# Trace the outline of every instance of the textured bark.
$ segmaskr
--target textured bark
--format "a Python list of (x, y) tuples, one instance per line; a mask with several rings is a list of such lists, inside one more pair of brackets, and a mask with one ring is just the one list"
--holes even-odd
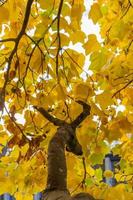
[[(67, 171), (65, 153), (65, 146), (69, 144), (69, 140), (71, 139), (71, 134), (75, 135), (73, 130), (70, 126), (66, 125), (63, 126), (62, 126), (57, 129), (57, 133), (54, 135), (49, 144), (48, 151), (48, 173), (46, 190), (44, 191), (42, 200), (57, 200), (55, 199), (64, 200), (94, 200), (94, 198), (90, 195), (85, 193), (81, 193), (71, 197), (69, 192), (67, 189)], [(78, 155), (81, 154), (81, 147), (76, 138), (74, 138), (75, 142), (74, 141), (75, 145), (72, 152)]]
[(90, 195), (86, 193), (80, 193), (72, 197), (71, 196), (67, 188), (67, 171), (65, 153), (65, 148), (76, 155), (82, 155), (82, 148), (77, 139), (75, 130), (78, 125), (90, 114), (90, 106), (85, 103), (81, 101), (77, 102), (83, 106), (83, 112), (70, 124), (67, 123), (50, 115), (44, 108), (40, 108), (35, 106), (33, 107), (36, 109), (45, 117), (54, 124), (54, 125), (59, 126), (56, 133), (52, 138), (49, 144), (48, 151), (48, 168), (47, 185), (45, 191), (44, 189), (42, 200), (94, 200), (94, 198)]
[[(60, 136), (59, 130), (51, 140), (49, 144), (48, 151), (48, 172), (47, 185), (47, 189), (54, 190), (56, 189), (61, 190), (65, 190), (67, 187), (66, 183), (67, 173), (66, 162), (64, 149), (65, 147), (65, 143)], [(62, 134), (64, 134), (63, 131)]]
[(73, 200), (95, 200), (94, 197), (93, 198), (90, 194), (86, 193), (79, 193), (75, 195), (70, 199)]
[(57, 130), (56, 134), (53, 137), (49, 143), (48, 152), (48, 169), (47, 184), (46, 189), (43, 193), (43, 195), (42, 200), (54, 200), (58, 199), (63, 200), (69, 200), (70, 198), (70, 194), (68, 190), (67, 189), (67, 171), (65, 153), (65, 149), (66, 143), (69, 138), (67, 138), (68, 133), (67, 132), (69, 128), (70, 127), (68, 127), (64, 125), (63, 127), (59, 127)]
[(64, 190), (65, 191), (61, 190), (52, 190), (54, 191), (49, 191), (44, 193), (42, 199), (43, 200), (71, 200), (71, 196), (70, 196), (69, 192)]

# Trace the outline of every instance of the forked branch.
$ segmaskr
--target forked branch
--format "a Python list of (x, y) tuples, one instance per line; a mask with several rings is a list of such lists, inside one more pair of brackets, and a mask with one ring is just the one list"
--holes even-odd
[(87, 117), (90, 113), (91, 108), (90, 105), (89, 105), (82, 101), (78, 101), (76, 102), (83, 106), (83, 112), (78, 116), (77, 117), (71, 124), (72, 128), (76, 129), (77, 126)]
[(33, 106), (36, 110), (40, 112), (45, 118), (54, 124), (54, 125), (59, 126), (63, 125), (65, 122), (65, 121), (59, 119), (54, 117), (48, 113), (49, 112), (44, 109), (44, 108), (36, 106)]
[[(72, 127), (72, 128), (76, 129), (77, 126), (90, 114), (90, 109), (91, 109), (90, 105), (89, 105), (82, 101), (78, 101), (76, 102), (83, 106), (83, 112), (70, 124)], [(40, 112), (44, 117), (55, 125), (57, 126), (61, 126), (62, 125), (67, 123), (63, 120), (57, 118), (49, 114), (48, 111), (47, 112), (44, 108), (36, 106), (33, 106), (36, 110)]]

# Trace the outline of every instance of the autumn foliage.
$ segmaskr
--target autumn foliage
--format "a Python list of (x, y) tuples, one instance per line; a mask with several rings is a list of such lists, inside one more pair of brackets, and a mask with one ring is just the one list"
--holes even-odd
[[(28, 200), (32, 199), (32, 194), (43, 190), (46, 182), (47, 150), (48, 143), (51, 137), (56, 132), (56, 127), (47, 120), (33, 108), (33, 105), (44, 107), (50, 114), (60, 119), (70, 122), (82, 111), (82, 107), (75, 101), (80, 100), (87, 102), (91, 107), (91, 113), (79, 127), (77, 133), (79, 140), (83, 147), (84, 155), (84, 159), (75, 156), (69, 153), (66, 154), (68, 167), (68, 186), (71, 191), (87, 191), (97, 198), (108, 200), (133, 200), (133, 85), (133, 0), (99, 0), (95, 1), (73, 0), (4, 0), (0, 2), (0, 111), (0, 194), (7, 192), (14, 195), (19, 200), (24, 199)], [(121, 157), (120, 163), (115, 169), (114, 174), (106, 171), (103, 175), (102, 167), (94, 168), (94, 166), (102, 166), (105, 155), (110, 152)], [(111, 177), (114, 176), (118, 184), (114, 187), (110, 187), (103, 182), (103, 176)], [(85, 25), (90, 22), (99, 29), (99, 34), (92, 32), (90, 27), (89, 34), (84, 31)], [(1, 152), (7, 146), (7, 151), (5, 155)], [(83, 14), (86, 18), (86, 22), (83, 22)], [(87, 7), (89, 1), (90, 8)]]

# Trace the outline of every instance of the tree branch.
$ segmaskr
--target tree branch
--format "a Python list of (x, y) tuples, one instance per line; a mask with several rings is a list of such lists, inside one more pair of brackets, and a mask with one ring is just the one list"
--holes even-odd
[(117, 91), (112, 95), (112, 99), (113, 98), (119, 93), (123, 90), (129, 85), (133, 82), (133, 79), (131, 80), (124, 86)]
[(60, 126), (66, 123), (65, 121), (59, 119), (54, 117), (47, 112), (44, 108), (36, 106), (33, 106), (36, 110), (40, 112), (44, 117), (55, 125), (58, 126)]
[(1, 0), (0, 3), (0, 7), (4, 5), (7, 1), (8, 0)]
[(16, 40), (16, 38), (8, 38), (6, 39), (0, 40), (0, 43), (5, 42), (15, 42)]
[[(91, 107), (87, 104), (81, 101), (78, 101), (76, 102), (83, 106), (83, 111), (74, 121), (70, 123), (70, 126), (75, 129), (76, 129), (79, 124), (90, 114), (90, 111)], [(65, 120), (61, 120), (59, 119), (54, 117), (48, 113), (49, 112), (44, 109), (44, 108), (36, 106), (33, 106), (36, 110), (40, 112), (45, 118), (54, 124), (54, 125), (59, 126), (66, 124), (68, 122), (63, 121)]]
[(60, 1), (57, 17), (57, 33), (58, 43), (58, 47), (56, 57), (56, 70), (57, 80), (58, 78), (58, 74), (59, 60), (59, 55), (61, 47), (61, 43), (60, 30), (60, 17), (63, 5), (63, 0), (60, 0)]
[(3, 105), (5, 100), (6, 87), (9, 80), (9, 74), (10, 70), (13, 57), (16, 52), (20, 41), (25, 32), (25, 30), (27, 26), (30, 14), (32, 4), (34, 0), (28, 0), (27, 4), (26, 9), (25, 15), (22, 27), (16, 39), (12, 38), (6, 39), (2, 41), (4, 42), (11, 41), (15, 41), (15, 45), (8, 59), (8, 63), (7, 70), (5, 76), (5, 80), (2, 90), (2, 97)]
[(91, 108), (90, 105), (89, 105), (84, 102), (80, 101), (75, 101), (78, 103), (83, 106), (83, 111), (71, 124), (72, 127), (75, 128), (87, 117), (90, 113)]

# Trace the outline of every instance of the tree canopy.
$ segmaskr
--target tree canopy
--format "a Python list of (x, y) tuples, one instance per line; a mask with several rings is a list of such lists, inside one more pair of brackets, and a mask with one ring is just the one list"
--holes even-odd
[[(56, 131), (56, 127), (33, 108), (33, 105), (40, 106), (47, 110), (50, 114), (60, 119), (70, 122), (82, 111), (82, 107), (75, 101), (80, 100), (87, 102), (91, 107), (91, 113), (77, 130), (78, 137), (83, 147), (84, 155), (84, 159), (79, 158), (68, 153), (66, 154), (68, 166), (68, 186), (71, 191), (87, 191), (97, 198), (120, 200), (133, 200), (133, 85), (133, 0), (104, 0), (90, 1), (91, 5), (90, 9), (86, 6), (89, 1), (78, 0), (1, 0), (0, 3), (0, 107), (0, 119), (1, 117), (0, 129), (0, 194), (7, 192), (14, 195), (18, 200), (24, 199), (28, 200), (32, 199), (32, 194), (44, 189), (47, 171), (46, 172), (47, 149), (48, 143), (51, 137)], [(109, 170), (102, 175), (102, 168), (93, 167), (102, 165), (104, 157), (108, 152), (113, 152), (114, 155), (118, 155), (122, 158), (113, 175)], [(100, 33), (100, 40), (95, 33), (85, 33), (83, 25), (83, 15), (86, 19), (84, 26), (90, 21), (99, 27)], [(109, 177), (114, 176), (118, 183), (114, 188), (110, 187), (102, 181), (104, 176)], [(7, 147), (7, 151), (4, 156), (3, 149)]]

